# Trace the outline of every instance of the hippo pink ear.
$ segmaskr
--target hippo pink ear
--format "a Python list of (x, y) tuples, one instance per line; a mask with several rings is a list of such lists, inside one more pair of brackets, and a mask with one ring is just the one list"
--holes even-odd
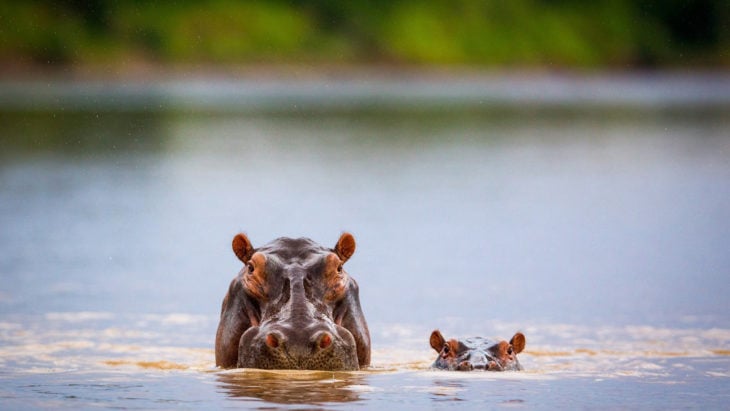
[(354, 254), (356, 246), (354, 237), (349, 233), (343, 233), (340, 237), (334, 249), (335, 252), (340, 259), (344, 263)]
[(444, 346), (446, 342), (444, 337), (442, 335), (439, 330), (434, 330), (431, 335), (430, 338), (430, 346), (435, 350), (440, 353)]
[(242, 262), (247, 263), (251, 257), (254, 251), (250, 241), (245, 234), (239, 233), (233, 238), (232, 245), (233, 250), (235, 254)]
[(522, 333), (518, 332), (512, 337), (510, 341), (510, 345), (512, 345), (513, 351), (516, 354), (521, 352), (525, 349), (526, 341), (525, 337)]

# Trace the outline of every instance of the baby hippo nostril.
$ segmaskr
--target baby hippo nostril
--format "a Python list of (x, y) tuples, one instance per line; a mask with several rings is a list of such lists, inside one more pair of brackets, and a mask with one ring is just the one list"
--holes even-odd
[(271, 348), (278, 348), (280, 344), (280, 338), (275, 335), (275, 334), (271, 333), (266, 336), (266, 340), (265, 341), (267, 346)]
[(332, 343), (332, 336), (328, 332), (324, 332), (319, 336), (318, 341), (318, 345), (319, 349), (325, 349), (329, 347)]

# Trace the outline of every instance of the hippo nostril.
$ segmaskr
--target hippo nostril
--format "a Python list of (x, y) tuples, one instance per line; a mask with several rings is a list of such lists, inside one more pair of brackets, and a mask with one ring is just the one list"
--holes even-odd
[(329, 347), (332, 343), (332, 338), (330, 334), (326, 332), (324, 332), (319, 338), (318, 343), (318, 347), (321, 349), (325, 349)]
[(265, 341), (267, 345), (271, 348), (278, 348), (280, 344), (280, 340), (275, 334), (271, 333), (266, 336), (266, 340)]

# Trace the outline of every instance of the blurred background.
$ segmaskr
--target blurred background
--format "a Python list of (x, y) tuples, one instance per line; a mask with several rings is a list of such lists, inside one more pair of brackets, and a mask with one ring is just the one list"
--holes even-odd
[(8, 313), (43, 313), (51, 311), (184, 312), (215, 316), (224, 290), (241, 265), (230, 251), (230, 238), (244, 230), (258, 246), (280, 236), (308, 236), (330, 247), (344, 229), (354, 232), (360, 246), (349, 271), (361, 282), (365, 309), (374, 323), (398, 321), (427, 328), (488, 329), (496, 318), (527, 325), (541, 321), (727, 325), (730, 223), (730, 76), (730, 3), (723, 1), (391, 1), (274, 0), (270, 1), (11, 1), (0, 2), (0, 311)]
[(597, 1), (556, 0), (472, 1), (425, 1), (389, 0), (358, 1), (312, 0), (230, 1), (217, 0), (156, 2), (99, 0), (21, 1), (8, 0), (0, 4), (0, 60), (6, 72), (28, 67), (50, 69), (73, 66), (105, 66), (124, 71), (151, 65), (203, 66), (225, 64), (303, 64), (334, 65), (381, 64), (390, 66), (433, 65), (490, 67), (616, 69), (682, 67), (727, 67), (730, 62), (730, 5), (723, 0)]

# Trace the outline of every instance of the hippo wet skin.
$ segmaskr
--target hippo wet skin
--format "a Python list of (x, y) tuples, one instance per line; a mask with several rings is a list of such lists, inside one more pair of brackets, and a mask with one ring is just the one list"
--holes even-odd
[(475, 337), (459, 340), (455, 339), (445, 340), (439, 330), (434, 330), (430, 337), (430, 346), (440, 354), (431, 367), (441, 369), (462, 371), (481, 370), (490, 371), (523, 370), (516, 355), (524, 350), (526, 340), (522, 333), (516, 333), (509, 342), (505, 341), (495, 341), (480, 337)]
[(361, 308), (357, 282), (344, 270), (343, 265), (355, 252), (355, 239), (350, 233), (343, 233), (334, 248), (326, 248), (309, 239), (280, 238), (255, 249), (245, 235), (239, 234), (234, 237), (232, 245), (235, 254), (245, 265), (233, 280), (223, 301), (215, 348), (216, 365), (225, 368), (294, 369), (323, 370), (356, 370), (369, 364), (371, 347), (368, 327)]

